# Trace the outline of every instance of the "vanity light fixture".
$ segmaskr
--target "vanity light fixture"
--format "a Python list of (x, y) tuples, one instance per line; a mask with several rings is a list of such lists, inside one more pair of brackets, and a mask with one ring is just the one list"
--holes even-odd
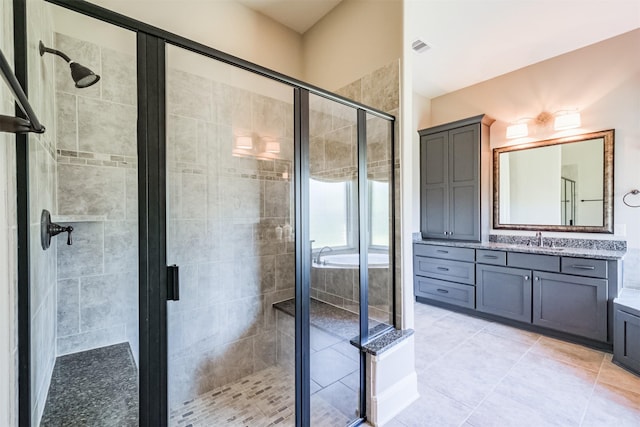
[(277, 141), (267, 141), (265, 147), (265, 151), (268, 153), (276, 154), (280, 153), (280, 143)]
[(527, 123), (514, 123), (514, 124), (507, 126), (506, 135), (506, 139), (512, 139), (524, 137), (528, 136), (528, 127)]
[(511, 139), (520, 138), (528, 136), (528, 126), (527, 122), (532, 122), (535, 127), (544, 128), (550, 125), (552, 119), (554, 119), (554, 130), (557, 131), (581, 127), (581, 120), (580, 113), (576, 110), (561, 110), (555, 112), (552, 114), (548, 112), (544, 111), (539, 114), (535, 117), (524, 117), (520, 118), (507, 127), (506, 132), (506, 138)]
[(235, 148), (239, 149), (248, 150), (252, 150), (253, 148), (253, 140), (252, 136), (237, 136), (235, 140)]
[(569, 129), (576, 128), (581, 126), (581, 117), (579, 112), (575, 111), (562, 111), (555, 114), (554, 126), (554, 130), (564, 130)]

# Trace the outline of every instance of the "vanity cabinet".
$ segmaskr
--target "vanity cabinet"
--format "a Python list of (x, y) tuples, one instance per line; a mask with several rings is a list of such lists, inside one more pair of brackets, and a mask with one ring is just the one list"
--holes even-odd
[(523, 322), (531, 322), (532, 314), (532, 288), (531, 271), (523, 269), (479, 264), (476, 268), (476, 310)]
[(475, 249), (428, 245), (414, 245), (414, 291), (417, 296), (468, 308), (475, 308), (475, 263)]
[(607, 281), (603, 279), (533, 271), (533, 324), (601, 341), (607, 341)]
[[(414, 243), (414, 289), (418, 300), (423, 299), (441, 302), (540, 327), (542, 331), (553, 330), (601, 343), (611, 343), (613, 334), (613, 298), (617, 293), (619, 267), (617, 261), (556, 255), (537, 254), (485, 249), (482, 244), (462, 243), (473, 247), (457, 247), (443, 242), (439, 244)], [(626, 318), (629, 325), (640, 329), (640, 316), (634, 319)]]
[(481, 232), (480, 213), (481, 157), (488, 155), (489, 125), (494, 121), (483, 115), (419, 131), (420, 139), (421, 173), (421, 230), (423, 238), (428, 238), (479, 241)]
[(613, 361), (625, 367), (630, 370), (640, 374), (640, 311), (636, 310), (624, 305), (615, 304), (615, 311), (614, 320), (615, 324), (614, 331), (614, 352)]

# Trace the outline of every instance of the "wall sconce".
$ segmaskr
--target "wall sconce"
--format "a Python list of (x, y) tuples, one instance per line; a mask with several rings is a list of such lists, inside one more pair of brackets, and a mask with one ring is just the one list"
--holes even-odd
[(555, 114), (554, 126), (554, 130), (564, 130), (569, 129), (576, 128), (581, 126), (581, 117), (579, 112), (567, 112), (563, 111)]
[(235, 140), (235, 149), (252, 150), (253, 148), (253, 140), (252, 136), (237, 136)]

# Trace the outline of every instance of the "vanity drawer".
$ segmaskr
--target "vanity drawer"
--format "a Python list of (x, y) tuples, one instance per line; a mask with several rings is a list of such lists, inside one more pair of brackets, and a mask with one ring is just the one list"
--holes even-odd
[(414, 255), (462, 261), (474, 262), (475, 257), (475, 250), (470, 248), (465, 248), (446, 246), (435, 245), (415, 244), (414, 247)]
[(424, 276), (445, 280), (453, 281), (473, 285), (475, 284), (475, 272), (474, 263), (447, 260), (427, 257), (414, 256), (414, 274)]
[(416, 296), (444, 302), (473, 309), (475, 306), (475, 287), (468, 285), (452, 283), (430, 278), (415, 276), (414, 278), (415, 294)]
[(476, 250), (476, 262), (483, 264), (502, 265), (506, 265), (506, 252), (501, 251), (487, 250)]
[(558, 256), (533, 254), (529, 254), (509, 252), (507, 256), (507, 265), (509, 266), (529, 269), (534, 270), (539, 270), (553, 272), (560, 272), (560, 257)]
[(607, 261), (603, 260), (567, 257), (562, 257), (561, 262), (561, 272), (569, 274), (584, 276), (602, 278), (607, 278)]

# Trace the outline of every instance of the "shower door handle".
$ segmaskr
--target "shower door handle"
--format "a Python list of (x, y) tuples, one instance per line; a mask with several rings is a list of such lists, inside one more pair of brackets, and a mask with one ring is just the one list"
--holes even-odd
[(167, 267), (167, 300), (172, 301), (179, 301), (179, 268), (176, 264)]

